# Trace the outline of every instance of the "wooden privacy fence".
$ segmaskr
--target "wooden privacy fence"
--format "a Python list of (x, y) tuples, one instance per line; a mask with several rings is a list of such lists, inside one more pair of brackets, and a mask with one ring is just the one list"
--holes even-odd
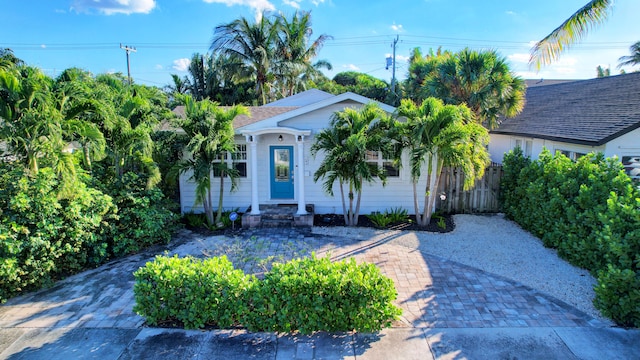
[[(500, 212), (499, 198), (500, 190), (500, 183), (503, 173), (502, 165), (498, 164), (491, 164), (485, 171), (483, 178), (476, 180), (474, 188), (464, 192), (464, 178), (462, 170), (458, 168), (446, 168), (442, 170), (438, 195), (436, 202), (436, 208), (447, 213), (465, 213)], [(444, 194), (445, 200), (441, 199)]]

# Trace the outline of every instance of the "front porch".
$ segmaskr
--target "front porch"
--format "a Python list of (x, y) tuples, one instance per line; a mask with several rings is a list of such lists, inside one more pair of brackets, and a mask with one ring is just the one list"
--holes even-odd
[(259, 204), (259, 214), (251, 214), (251, 207), (249, 207), (242, 217), (242, 227), (246, 229), (250, 228), (265, 227), (309, 227), (313, 226), (314, 218), (314, 204), (306, 204), (305, 208), (306, 214), (298, 214), (298, 204)]

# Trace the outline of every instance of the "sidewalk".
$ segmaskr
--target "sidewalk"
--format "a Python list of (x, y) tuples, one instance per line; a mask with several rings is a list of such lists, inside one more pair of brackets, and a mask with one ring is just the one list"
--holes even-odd
[(0, 307), (0, 358), (15, 359), (217, 359), (362, 359), (491, 359), (495, 358), (548, 359), (640, 359), (640, 331), (614, 328), (550, 296), (507, 279), (394, 243), (393, 238), (377, 239), (355, 239), (321, 235), (299, 230), (265, 229), (255, 232), (243, 232), (234, 237), (203, 237), (184, 230), (167, 249), (172, 254), (202, 256), (227, 255), (231, 261), (246, 272), (257, 273), (267, 270), (269, 262), (309, 255), (313, 250), (318, 255), (339, 259), (353, 256), (359, 261), (375, 262), (395, 282), (398, 293), (397, 305), (403, 308), (403, 317), (390, 328), (375, 334), (346, 333), (342, 334), (319, 333), (309, 336), (251, 333), (240, 330), (193, 331), (144, 327), (144, 320), (133, 312), (133, 271), (166, 250), (161, 248), (114, 261), (99, 268), (78, 274), (58, 283), (52, 288), (13, 299)]

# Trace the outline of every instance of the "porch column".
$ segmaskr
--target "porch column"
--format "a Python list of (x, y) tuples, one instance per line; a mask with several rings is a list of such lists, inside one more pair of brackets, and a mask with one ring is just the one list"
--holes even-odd
[(297, 166), (297, 177), (298, 199), (298, 206), (297, 215), (303, 215), (307, 214), (306, 209), (305, 199), (304, 166), (304, 135), (297, 135), (296, 140), (298, 151), (298, 158), (296, 162)]
[(260, 214), (259, 206), (258, 185), (258, 179), (257, 144), (257, 140), (256, 135), (249, 135), (245, 137), (249, 144), (250, 150), (250, 156), (251, 178), (251, 209), (250, 214), (255, 215)]

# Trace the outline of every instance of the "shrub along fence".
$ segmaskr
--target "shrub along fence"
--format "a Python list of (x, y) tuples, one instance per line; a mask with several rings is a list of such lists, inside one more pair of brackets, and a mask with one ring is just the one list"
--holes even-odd
[(484, 176), (480, 179), (476, 180), (475, 185), (472, 189), (467, 190), (463, 190), (464, 174), (462, 170), (458, 168), (445, 168), (442, 170), (438, 193), (446, 196), (445, 199), (437, 198), (436, 208), (446, 213), (495, 213), (501, 211), (499, 199), (500, 197), (500, 184), (503, 173), (502, 165), (493, 163), (486, 168)]
[(595, 306), (620, 325), (640, 327), (640, 193), (617, 159), (605, 159), (602, 154), (589, 154), (574, 162), (559, 153), (554, 156), (546, 150), (533, 162), (523, 156), (521, 150), (517, 149), (505, 156), (502, 189), (504, 196), (503, 207), (507, 216), (541, 239), (546, 246), (558, 249), (559, 255), (575, 265), (589, 270), (597, 279)]

